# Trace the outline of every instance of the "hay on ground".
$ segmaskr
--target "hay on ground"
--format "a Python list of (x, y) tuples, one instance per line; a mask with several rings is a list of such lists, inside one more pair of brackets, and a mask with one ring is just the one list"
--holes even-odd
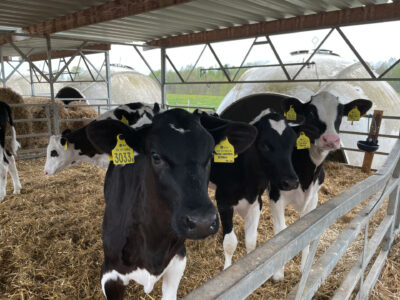
[[(10, 299), (103, 299), (100, 284), (100, 269), (103, 258), (101, 236), (102, 219), (104, 210), (103, 185), (105, 170), (86, 164), (80, 164), (49, 178), (42, 175), (44, 159), (17, 161), (23, 187), (22, 195), (12, 195), (12, 186), (10, 182), (7, 187), (7, 196), (0, 206), (0, 277), (0, 294)], [(202, 241), (187, 241), (187, 266), (178, 291), (178, 297), (182, 297), (220, 272), (223, 267), (224, 259), (221, 229), (218, 234)], [(366, 177), (359, 169), (349, 167), (336, 163), (327, 163), (326, 181), (319, 194), (321, 203)], [(253, 293), (248, 299), (284, 299), (288, 291), (292, 289), (300, 279), (300, 254), (286, 265), (284, 281), (275, 283), (271, 279)], [(373, 294), (374, 299), (398, 299), (400, 295), (399, 278), (399, 249), (400, 243), (398, 239), (389, 257), (390, 266), (384, 269), (383, 274)], [(362, 236), (360, 237), (313, 299), (329, 299), (362, 249)], [(273, 229), (267, 198), (264, 196), (264, 208), (260, 219), (258, 245), (273, 236)], [(337, 222), (322, 236), (317, 255), (321, 253), (348, 223), (350, 219), (355, 213), (351, 212)], [(159, 299), (161, 295), (161, 285), (159, 281), (150, 295), (145, 295), (141, 286), (132, 282), (127, 289), (126, 299)], [(234, 262), (246, 254), (244, 242), (243, 222), (238, 216), (234, 220), (239, 243), (233, 259)], [(298, 219), (298, 214), (290, 207), (287, 211), (286, 221), (289, 225)], [(382, 208), (370, 225), (372, 232), (378, 220), (385, 212)], [(209, 194), (213, 199), (213, 190)]]

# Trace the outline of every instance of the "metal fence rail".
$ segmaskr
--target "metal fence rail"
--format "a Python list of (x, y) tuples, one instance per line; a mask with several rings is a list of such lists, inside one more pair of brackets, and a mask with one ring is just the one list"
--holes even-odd
[[(311, 242), (310, 253), (300, 283), (288, 294), (287, 299), (311, 299), (356, 237), (364, 230), (364, 248), (358, 260), (350, 271), (335, 295), (335, 299), (348, 299), (359, 281), (361, 286), (358, 299), (365, 299), (373, 287), (384, 264), (395, 235), (399, 233), (400, 209), (399, 201), (400, 169), (400, 139), (398, 139), (384, 165), (376, 173), (326, 202), (263, 244), (209, 281), (186, 296), (184, 299), (225, 299), (229, 300), (242, 299), (248, 296)], [(327, 228), (370, 196), (374, 196), (316, 262), (312, 264), (316, 248), (321, 235)], [(383, 203), (389, 197), (387, 213), (372, 237), (368, 240), (368, 228), (369, 220)], [(379, 245), (383, 245), (368, 274), (364, 279), (364, 272)]]

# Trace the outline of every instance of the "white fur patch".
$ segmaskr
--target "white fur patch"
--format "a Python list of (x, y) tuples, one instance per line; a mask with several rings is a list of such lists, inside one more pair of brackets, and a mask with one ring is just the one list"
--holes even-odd
[(167, 267), (160, 275), (156, 276), (151, 274), (145, 269), (141, 269), (139, 268), (131, 272), (126, 274), (122, 274), (114, 270), (103, 274), (101, 280), (101, 284), (103, 293), (106, 297), (105, 288), (105, 284), (110, 280), (117, 281), (119, 278), (125, 286), (132, 280), (143, 286), (144, 290), (146, 294), (150, 293), (153, 289), (154, 285), (164, 274), (170, 268), (182, 269), (182, 263), (186, 266), (186, 257), (182, 258), (177, 255), (175, 255), (169, 263)]
[(321, 92), (311, 98), (311, 102), (317, 109), (319, 119), (326, 124), (327, 127), (325, 132), (321, 135), (323, 135), (331, 133), (338, 134), (335, 128), (334, 124), (337, 117), (337, 110), (339, 103), (338, 97), (334, 96), (334, 95), (328, 92)]
[(277, 121), (270, 119), (269, 122), (272, 128), (273, 129), (278, 132), (279, 135), (282, 135), (283, 132), (286, 128), (285, 120), (281, 120)]
[(258, 116), (253, 119), (255, 120), (252, 120), (249, 124), (253, 125), (254, 124), (259, 121), (262, 117), (272, 112), (271, 111), (268, 107), (267, 109), (266, 109), (262, 111), (261, 112)]
[(228, 268), (232, 263), (232, 258), (233, 254), (236, 249), (237, 245), (237, 238), (234, 232), (234, 230), (233, 230), (228, 234), (227, 234), (224, 236), (223, 245), (225, 257), (225, 260), (224, 269)]
[(176, 127), (175, 124), (169, 123), (171, 124), (169, 124), (171, 128), (177, 131), (182, 134), (186, 133), (184, 132), (188, 132), (191, 130)]

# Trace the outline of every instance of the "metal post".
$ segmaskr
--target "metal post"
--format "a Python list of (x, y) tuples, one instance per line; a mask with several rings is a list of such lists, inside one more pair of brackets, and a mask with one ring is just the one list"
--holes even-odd
[[(112, 103), (112, 99), (111, 82), (111, 75), (110, 66), (109, 51), (106, 51), (105, 54), (106, 71), (107, 89), (107, 104), (109, 105)], [(108, 111), (110, 108), (108, 105)]]
[(31, 65), (28, 61), (30, 76), (31, 93), (31, 96), (35, 96), (35, 90), (34, 85), (33, 74)]
[(393, 215), (395, 216), (391, 226), (389, 228), (385, 235), (385, 237), (383, 241), (382, 248), (384, 251), (388, 251), (390, 248), (393, 242), (394, 238), (394, 232), (396, 224), (396, 215), (398, 211), (399, 187), (398, 185), (391, 193), (389, 197), (389, 201), (387, 211), (387, 215)]
[(166, 108), (167, 101), (166, 100), (166, 52), (165, 48), (161, 48), (161, 83), (160, 81), (161, 89), (161, 104), (162, 108)]
[(54, 78), (52, 70), (51, 55), (51, 43), (50, 36), (46, 34), (47, 49), (46, 47), (48, 61), (49, 77), (50, 91), (52, 110), (54, 131), (54, 134), (58, 135), (59, 133), (59, 129), (58, 110), (55, 102), (54, 87)]
[[(372, 120), (368, 137), (368, 139), (373, 137), (374, 136), (377, 140), (379, 133), (383, 114), (383, 110), (374, 110), (373, 116)], [(374, 155), (374, 152), (365, 152), (363, 160), (362, 169), (363, 173), (369, 173), (371, 169), (373, 159)]]
[(2, 87), (5, 88), (6, 86), (5, 67), (4, 69), (4, 60), (2, 52), (2, 46), (0, 46), (0, 55), (1, 71), (1, 77)]

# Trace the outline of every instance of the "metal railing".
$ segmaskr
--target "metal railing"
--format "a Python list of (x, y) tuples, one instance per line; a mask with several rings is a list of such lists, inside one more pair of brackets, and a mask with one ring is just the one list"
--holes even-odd
[[(364, 245), (362, 253), (335, 293), (334, 299), (347, 299), (352, 295), (357, 284), (361, 283), (356, 299), (366, 299), (374, 286), (387, 257), (390, 248), (395, 237), (399, 233), (400, 209), (399, 201), (400, 169), (400, 137), (397, 141), (385, 163), (375, 174), (348, 189), (324, 203), (266, 242), (206, 283), (187, 295), (184, 299), (202, 300), (209, 299), (243, 299), (248, 296), (309, 244), (311, 243), (310, 252), (299, 284), (287, 295), (287, 299), (311, 299), (355, 239), (364, 231)], [(320, 238), (324, 231), (341, 217), (371, 196), (373, 196), (364, 207), (323, 254), (313, 263), (314, 257)], [(369, 220), (382, 205), (389, 196), (388, 206), (386, 215), (372, 236), (368, 239), (368, 228)], [(368, 273), (364, 278), (364, 273), (374, 254), (378, 254)], [(377, 253), (378, 245), (382, 246)]]

